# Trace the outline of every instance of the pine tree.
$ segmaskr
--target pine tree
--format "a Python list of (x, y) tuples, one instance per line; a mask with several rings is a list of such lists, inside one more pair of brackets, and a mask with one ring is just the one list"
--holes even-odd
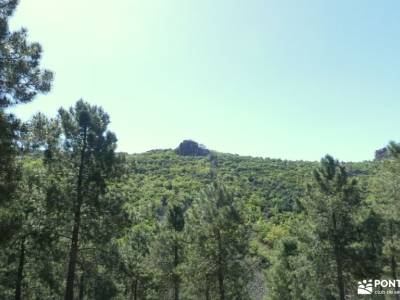
[(337, 293), (341, 300), (345, 299), (347, 277), (346, 276), (351, 270), (349, 269), (352, 264), (353, 251), (352, 246), (357, 240), (357, 225), (355, 220), (355, 216), (360, 207), (361, 201), (360, 193), (356, 180), (349, 177), (344, 166), (332, 157), (328, 155), (321, 160), (321, 166), (314, 170), (314, 180), (313, 185), (309, 186), (309, 191), (308, 198), (304, 206), (306, 219), (310, 229), (316, 237), (319, 243), (316, 255), (326, 257), (320, 263), (325, 261), (325, 265), (323, 273), (319, 274), (326, 284), (325, 286), (329, 287), (331, 283), (331, 278), (327, 278), (327, 274), (335, 274), (336, 286), (336, 292), (332, 291), (333, 295)]
[(214, 182), (200, 194), (193, 204), (189, 211), (187, 235), (192, 241), (189, 252), (190, 263), (189, 268), (189, 277), (191, 281), (193, 292), (206, 299), (244, 299), (248, 297), (246, 288), (250, 278), (249, 269), (247, 258), (249, 247), (249, 230), (238, 208), (234, 198), (221, 184)]
[(107, 130), (109, 122), (109, 116), (99, 107), (90, 105), (80, 99), (73, 108), (72, 106), (68, 111), (60, 108), (59, 112), (64, 140), (64, 153), (66, 160), (71, 162), (72, 166), (71, 172), (75, 181), (73, 190), (71, 192), (73, 207), (73, 225), (69, 255), (68, 271), (66, 279), (65, 300), (74, 300), (74, 287), (78, 257), (82, 220), (82, 212), (89, 214), (92, 210), (97, 211), (101, 203), (100, 198), (106, 191), (106, 180), (111, 173), (115, 162), (115, 157), (116, 139), (115, 135)]
[(0, 243), (8, 239), (13, 233), (15, 226), (12, 219), (8, 214), (8, 210), (4, 207), (13, 197), (13, 196), (19, 176), (18, 167), (14, 159), (17, 154), (18, 150), (16, 146), (16, 141), (20, 127), (19, 121), (12, 115), (5, 112), (5, 109), (16, 104), (29, 102), (39, 93), (49, 92), (53, 74), (49, 71), (40, 69), (39, 65), (42, 51), (40, 44), (27, 42), (27, 30), (23, 29), (13, 32), (9, 31), (9, 19), (13, 14), (18, 3), (18, 0), (0, 0), (0, 207), (3, 207), (0, 214)]
[(171, 185), (167, 187), (167, 193), (163, 195), (161, 204), (160, 217), (156, 225), (156, 229), (154, 238), (150, 246), (150, 254), (149, 259), (153, 261), (151, 265), (154, 273), (155, 273), (154, 280), (157, 287), (156, 290), (157, 297), (165, 297), (177, 300), (181, 299), (181, 285), (182, 287), (181, 268), (185, 249), (183, 232), (186, 223), (185, 214), (186, 201), (184, 196), (179, 194), (179, 192)]
[(40, 44), (27, 42), (27, 29), (22, 29), (15, 32), (10, 32), (8, 24), (9, 19), (15, 11), (18, 1), (14, 0), (0, 0), (0, 58), (0, 108), (3, 109), (12, 105), (29, 102), (35, 97), (38, 92), (48, 92), (50, 89), (50, 85), (54, 75), (49, 71), (40, 69), (39, 65), (41, 57), (42, 51)]
[[(378, 215), (376, 218), (380, 218), (382, 224), (379, 233), (383, 239), (383, 253), (382, 257), (383, 263), (387, 268), (390, 277), (397, 280), (399, 273), (398, 266), (400, 259), (400, 245), (398, 232), (400, 231), (400, 216), (399, 211), (400, 207), (399, 203), (400, 197), (400, 178), (399, 174), (400, 166), (400, 147), (398, 143), (390, 142), (387, 148), (389, 149), (390, 156), (386, 159), (380, 162), (378, 175), (375, 181), (375, 184), (373, 192), (377, 198), (375, 204), (375, 209)], [(400, 299), (400, 295), (396, 295), (396, 299)], [(398, 286), (395, 291), (399, 291)]]
[(179, 205), (174, 205), (170, 206), (168, 210), (167, 220), (167, 224), (169, 236), (167, 244), (171, 247), (172, 261), (171, 268), (172, 266), (172, 274), (171, 278), (173, 299), (178, 300), (180, 299), (180, 290), (181, 280), (178, 269), (181, 263), (182, 259), (182, 250), (183, 250), (181, 234), (184, 228), (185, 224), (184, 212), (183, 208)]

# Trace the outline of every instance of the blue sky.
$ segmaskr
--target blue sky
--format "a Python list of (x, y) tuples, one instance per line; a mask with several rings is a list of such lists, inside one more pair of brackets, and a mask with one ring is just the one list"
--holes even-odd
[(217, 0), (55, 0), (22, 0), (12, 21), (12, 28), (27, 27), (31, 41), (39, 41), (44, 49), (42, 65), (54, 71), (56, 75), (52, 92), (36, 98), (32, 103), (16, 107), (15, 112), (25, 120), (38, 110), (54, 116), (60, 106), (68, 107), (81, 97), (94, 104), (102, 105), (112, 118), (111, 129), (118, 135), (120, 151), (141, 152), (156, 148), (174, 148), (184, 139), (190, 138), (218, 151), (247, 155), (289, 159), (317, 160), (328, 152), (341, 160), (356, 161), (371, 159), (375, 150), (386, 145), (389, 140), (400, 140), (400, 124), (398, 120), (400, 109), (400, 1), (337, 0), (333, 1), (315, 0)]

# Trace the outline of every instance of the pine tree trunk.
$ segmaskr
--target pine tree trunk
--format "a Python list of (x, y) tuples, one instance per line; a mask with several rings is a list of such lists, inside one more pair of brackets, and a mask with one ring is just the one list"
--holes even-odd
[(80, 278), (79, 289), (79, 300), (84, 300), (84, 288), (85, 282), (84, 273), (82, 273)]
[(15, 300), (21, 300), (22, 290), (23, 272), (25, 261), (25, 239), (23, 238), (21, 242), (20, 252), (19, 259), (19, 264), (17, 273), (17, 277), (15, 293)]
[(205, 293), (205, 298), (206, 300), (210, 300), (210, 297), (209, 284), (208, 276), (206, 276), (206, 280)]
[(133, 289), (133, 298), (134, 300), (138, 300), (138, 281), (139, 280), (135, 279)]
[[(391, 259), (391, 271), (393, 279), (396, 280), (397, 278), (397, 264), (395, 254), (395, 250), (393, 246), (394, 242), (393, 238), (394, 232), (393, 228), (393, 224), (394, 223), (390, 222), (390, 233), (391, 243), (393, 248), (391, 252), (392, 252)], [(398, 294), (396, 294), (396, 300), (400, 300), (400, 295)], [(399, 290), (399, 289), (396, 285), (395, 290), (397, 293)]]
[(220, 300), (225, 300), (225, 291), (224, 282), (223, 263), (223, 259), (222, 248), (223, 250), (220, 232), (221, 231), (217, 230), (218, 254), (218, 280), (219, 288)]
[(334, 233), (334, 250), (336, 263), (337, 271), (337, 284), (339, 292), (340, 300), (345, 300), (344, 282), (343, 279), (343, 264), (340, 243), (337, 232), (337, 225), (336, 216), (334, 212), (332, 215)]
[(133, 292), (135, 292), (133, 294), (133, 298), (134, 300), (138, 300), (137, 293), (137, 288), (138, 284), (136, 279), (135, 281), (135, 288)]
[(80, 163), (77, 184), (77, 196), (75, 206), (74, 218), (74, 222), (72, 234), (72, 238), (69, 256), (69, 261), (67, 277), (66, 281), (65, 300), (74, 300), (74, 290), (75, 272), (78, 254), (79, 246), (79, 234), (81, 219), (81, 208), (83, 200), (82, 193), (83, 195), (82, 187), (83, 179), (83, 175), (85, 155), (87, 144), (87, 129), (85, 127), (83, 137), (83, 146), (81, 152), (80, 159)]
[(179, 296), (180, 290), (179, 292), (180, 286), (179, 277), (176, 273), (176, 269), (179, 263), (178, 248), (177, 242), (175, 240), (174, 249), (174, 272), (173, 276), (174, 292), (174, 300), (179, 300)]
[(75, 272), (77, 260), (79, 243), (79, 234), (81, 214), (81, 204), (76, 209), (74, 217), (74, 225), (72, 235), (72, 239), (69, 257), (69, 261), (67, 278), (66, 285), (65, 300), (74, 300), (74, 288)]
[[(396, 280), (397, 278), (397, 264), (396, 259), (394, 255), (392, 255), (391, 258), (391, 270), (393, 279)], [(400, 294), (398, 294), (399, 291), (399, 287), (396, 285), (395, 289), (396, 293), (396, 300), (400, 300)]]
[(206, 300), (210, 300), (210, 296), (209, 289), (208, 285), (207, 285), (205, 293), (205, 298)]

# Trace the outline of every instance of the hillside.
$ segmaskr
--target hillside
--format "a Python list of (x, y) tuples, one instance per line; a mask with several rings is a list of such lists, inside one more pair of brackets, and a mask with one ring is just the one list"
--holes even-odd
[[(392, 141), (375, 152), (374, 161), (344, 162), (329, 154), (314, 157), (321, 151), (332, 151), (355, 159), (368, 157), (369, 148), (396, 136), (395, 75), (391, 69), (398, 53), (390, 44), (396, 34), (390, 13), (400, 11), (377, 3), (369, 12), (359, 4), (310, 3), (304, 4), (221, 1), (120, 1), (116, 2), (82, 1), (34, 1), (0, 0), (0, 300), (335, 300), (358, 299), (364, 295), (369, 299), (400, 299), (400, 142)], [(174, 149), (164, 149), (135, 154), (120, 153), (117, 149), (134, 151), (150, 144), (167, 143), (192, 134), (210, 141), (218, 141), (221, 148), (244, 153), (273, 153), (278, 157), (310, 157), (316, 161), (294, 161), (219, 153), (191, 139), (184, 140)], [(44, 52), (40, 43), (31, 40), (25, 24), (34, 29), (35, 36), (44, 38), (50, 57), (42, 61)], [(51, 63), (58, 77), (43, 65)], [(383, 53), (371, 44), (391, 50)], [(86, 102), (85, 97), (98, 100), (97, 104)], [(80, 98), (72, 105), (70, 96)], [(40, 95), (40, 100), (26, 106)]]
[[(259, 204), (263, 209), (274, 207), (281, 211), (290, 211), (295, 209), (296, 202), (303, 194), (306, 183), (312, 179), (312, 172), (319, 164), (318, 162), (298, 161), (291, 161), (278, 159), (262, 158), (223, 153), (213, 151), (207, 156), (183, 156), (178, 154), (173, 150), (152, 150), (144, 153), (127, 155), (131, 174), (143, 189), (150, 189), (155, 188), (159, 192), (171, 186), (183, 193), (192, 193), (200, 190), (204, 185), (211, 182), (211, 173), (215, 172), (217, 178), (235, 192), (235, 196), (240, 198), (244, 201), (248, 201), (252, 198), (258, 198)], [(375, 173), (377, 162), (372, 161), (344, 163), (350, 175), (364, 181)]]
[[(80, 273), (91, 279), (81, 287), (90, 298), (99, 293), (106, 299), (126, 299), (124, 294), (136, 295), (138, 299), (169, 299), (174, 291), (179, 291), (181, 299), (202, 299), (206, 291), (211, 299), (218, 298), (218, 264), (224, 267), (226, 293), (232, 297), (257, 300), (270, 299), (291, 299), (293, 295), (285, 296), (273, 290), (287, 280), (286, 276), (297, 276), (284, 265), (285, 272), (281, 273), (281, 248), (286, 239), (294, 239), (297, 247), (309, 247), (310, 243), (303, 234), (307, 232), (307, 223), (304, 218), (305, 202), (311, 191), (306, 192), (307, 185), (315, 182), (313, 171), (322, 167), (320, 162), (293, 161), (245, 156), (209, 151), (203, 145), (201, 151), (195, 148), (181, 152), (175, 149), (153, 150), (138, 154), (117, 153), (117, 167), (108, 181), (104, 196), (98, 193), (95, 186), (88, 186), (88, 191), (94, 191), (95, 197), (87, 196), (88, 205), (83, 206), (81, 219), (83, 231), (80, 242), (89, 250), (80, 252)], [(45, 223), (52, 231), (28, 238), (35, 242), (50, 241), (52, 247), (39, 250), (30, 245), (27, 259), (32, 260), (45, 253), (52, 265), (44, 264), (40, 277), (34, 278), (29, 275), (29, 280), (41, 288), (34, 293), (47, 300), (53, 293), (61, 294), (61, 287), (48, 285), (50, 281), (63, 282), (65, 262), (61, 259), (67, 255), (66, 246), (69, 240), (64, 234), (70, 227), (69, 217), (73, 209), (71, 198), (76, 180), (68, 163), (69, 152), (59, 152), (37, 151), (24, 158), (25, 178), (18, 194), (23, 200), (31, 178), (32, 167), (43, 177), (36, 183), (38, 191), (33, 195), (35, 215), (45, 209), (48, 213), (44, 219), (33, 219), (28, 221)], [(383, 161), (367, 161), (356, 163), (344, 163), (349, 178), (358, 180), (361, 188), (368, 191)], [(223, 248), (215, 248), (214, 230), (225, 235)], [(224, 253), (224, 263), (213, 257), (217, 253)], [(29, 264), (24, 267), (30, 275), (34, 271), (34, 265)], [(13, 286), (3, 283), (1, 287), (5, 291), (11, 292)], [(18, 259), (4, 269), (12, 271)], [(134, 292), (130, 291), (132, 285), (136, 286)], [(373, 200), (373, 192), (368, 195)], [(97, 287), (100, 281), (103, 288)], [(320, 297), (314, 294), (313, 299)]]
[(235, 196), (246, 202), (253, 198), (258, 198), (260, 207), (266, 208), (275, 206), (282, 210), (291, 210), (304, 190), (305, 182), (311, 178), (312, 170), (317, 164), (313, 162), (289, 161), (248, 157), (222, 153), (213, 152), (211, 156), (202, 157), (182, 156), (177, 154), (172, 150), (158, 150), (128, 156), (131, 163), (131, 172), (141, 186), (143, 190), (154, 189), (161, 194), (164, 189), (172, 188), (182, 193), (193, 193), (200, 190), (204, 185), (211, 182), (211, 173), (215, 167), (216, 178), (234, 191)]

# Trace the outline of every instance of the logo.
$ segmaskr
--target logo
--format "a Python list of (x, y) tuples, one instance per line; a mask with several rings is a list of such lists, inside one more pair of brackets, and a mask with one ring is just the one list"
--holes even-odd
[(358, 282), (358, 286), (357, 293), (359, 295), (369, 295), (373, 294), (388, 295), (400, 295), (400, 279), (376, 279), (374, 280), (370, 279), (368, 280), (363, 280)]
[(358, 287), (357, 294), (362, 295), (368, 295), (372, 294), (373, 290), (373, 280), (369, 279), (371, 280), (364, 280), (361, 282), (360, 280), (358, 283)]

